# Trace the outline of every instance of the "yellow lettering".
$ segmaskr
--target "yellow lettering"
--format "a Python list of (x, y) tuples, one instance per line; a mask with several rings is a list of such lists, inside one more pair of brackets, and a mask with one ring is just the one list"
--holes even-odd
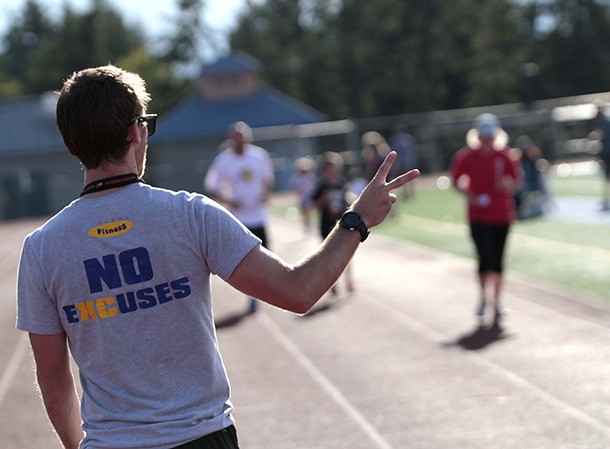
[(104, 224), (92, 228), (88, 231), (88, 235), (92, 237), (101, 238), (110, 238), (118, 236), (123, 234), (129, 231), (134, 227), (134, 223), (128, 220), (123, 221), (117, 221)]
[(108, 297), (104, 298), (99, 298), (96, 302), (97, 313), (101, 319), (115, 316), (118, 314), (118, 309), (113, 305), (117, 302), (114, 297)]
[(96, 320), (99, 318), (96, 314), (93, 300), (87, 300), (89, 301), (77, 303), (76, 306), (80, 312), (80, 321), (87, 321), (90, 319)]

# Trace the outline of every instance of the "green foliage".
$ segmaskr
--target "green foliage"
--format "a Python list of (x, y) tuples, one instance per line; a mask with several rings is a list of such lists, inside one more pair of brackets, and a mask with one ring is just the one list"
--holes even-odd
[[(102, 0), (94, 0), (94, 8), (82, 14), (78, 13), (66, 6), (63, 13), (63, 19), (55, 34), (54, 38), (48, 40), (38, 48), (38, 56), (34, 62), (28, 66), (26, 73), (27, 79), (31, 80), (30, 87), (34, 92), (56, 89), (67, 76), (74, 71), (93, 66), (115, 63), (122, 57), (143, 44), (141, 34), (123, 22), (120, 15)], [(80, 45), (73, 44), (78, 41)]]
[(0, 91), (1, 96), (11, 96), (34, 92), (31, 88), (32, 81), (29, 77), (30, 69), (37, 61), (40, 55), (40, 48), (55, 36), (54, 28), (49, 19), (45, 17), (41, 6), (36, 0), (28, 0), (24, 6), (22, 16), (13, 21), (11, 26), (3, 38), (3, 46), (6, 50), (0, 55), (0, 78), (2, 87)]
[[(549, 0), (545, 1), (481, 0), (374, 0), (268, 0), (249, 4), (230, 39), (231, 48), (248, 53), (262, 60), (265, 80), (270, 84), (302, 100), (335, 118), (376, 116), (514, 102), (527, 102), (539, 99), (604, 91), (610, 82), (610, 6), (600, 0)], [(313, 11), (316, 20), (309, 20)]]
[(23, 91), (23, 85), (18, 80), (14, 79), (7, 80), (3, 75), (0, 79), (0, 98), (7, 98), (19, 96)]
[[(245, 52), (261, 60), (264, 81), (336, 119), (390, 115), (512, 102), (527, 102), (540, 99), (606, 91), (610, 82), (610, 5), (607, 0), (491, 0), (248, 0), (229, 39), (231, 49)], [(83, 13), (77, 12), (66, 1), (61, 19), (54, 21), (46, 16), (42, 0), (27, 0), (20, 14), (15, 17), (5, 35), (0, 56), (0, 98), (57, 89), (68, 74), (80, 68), (143, 57), (141, 51), (149, 54), (141, 73), (152, 86), (159, 86), (158, 106), (171, 106), (187, 91), (185, 85), (189, 70), (202, 63), (200, 51), (204, 42), (211, 49), (216, 46), (214, 34), (200, 21), (205, 0), (175, 0), (177, 13), (168, 19), (172, 27), (167, 35), (149, 39), (139, 24), (126, 22), (107, 0), (90, 0), (89, 9)]]
[(517, 28), (511, 19), (511, 6), (503, 0), (491, 0), (481, 4), (473, 35), (471, 36), (472, 48), (471, 70), (469, 74), (469, 87), (465, 106), (473, 106), (489, 104), (511, 103), (521, 101), (521, 86), (519, 74), (520, 66), (526, 61), (518, 50), (527, 46), (524, 36), (517, 33)]
[(142, 74), (154, 99), (151, 107), (161, 114), (190, 93), (191, 84), (174, 69), (194, 57), (199, 27), (200, 10), (204, 0), (177, 0), (179, 13), (175, 19), (176, 31), (174, 35), (166, 37), (166, 46), (159, 54), (155, 54), (146, 46), (146, 35), (138, 23), (126, 23), (120, 13), (106, 0), (91, 0), (90, 8), (84, 12), (78, 12), (66, 3), (63, 8), (62, 15), (56, 24), (44, 15), (44, 9), (38, 0), (28, 0), (22, 12), (3, 38), (5, 51), (0, 55), (0, 98), (39, 93), (60, 88), (63, 80), (73, 72), (84, 68), (112, 63)]
[(204, 4), (204, 0), (177, 0), (178, 12), (176, 16), (171, 19), (174, 28), (174, 32), (162, 38), (165, 47), (162, 51), (162, 60), (175, 64), (187, 65), (193, 61), (198, 61), (199, 57), (197, 52), (199, 39), (207, 36), (201, 22), (201, 15)]
[(305, 47), (311, 38), (310, 33), (306, 33), (300, 22), (301, 10), (298, 2), (291, 0), (268, 0), (265, 4), (261, 5), (249, 3), (249, 13), (240, 17), (240, 25), (236, 32), (231, 36), (230, 40), (232, 48), (240, 48), (260, 59), (264, 66), (266, 79), (269, 84), (289, 94), (300, 98), (304, 98), (304, 92), (299, 81), (299, 74), (302, 70), (305, 55), (309, 50)]
[(177, 104), (182, 99), (192, 91), (192, 83), (184, 79), (178, 78), (171, 71), (170, 65), (162, 62), (159, 57), (152, 56), (144, 47), (139, 47), (129, 54), (117, 61), (117, 65), (125, 69), (136, 73), (143, 74), (146, 81), (147, 89), (152, 96), (152, 100), (149, 106), (149, 111), (157, 113), (166, 111)]

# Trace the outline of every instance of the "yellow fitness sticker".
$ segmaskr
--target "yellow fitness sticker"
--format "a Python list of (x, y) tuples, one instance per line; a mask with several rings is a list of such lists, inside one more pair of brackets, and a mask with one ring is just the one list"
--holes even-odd
[(88, 235), (92, 237), (99, 238), (106, 238), (115, 237), (123, 234), (127, 232), (133, 228), (133, 222), (126, 220), (121, 221), (117, 221), (100, 225), (93, 228), (88, 231)]

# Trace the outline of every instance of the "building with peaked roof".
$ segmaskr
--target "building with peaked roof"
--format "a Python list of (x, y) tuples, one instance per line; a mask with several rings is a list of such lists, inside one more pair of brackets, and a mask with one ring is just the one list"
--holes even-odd
[(55, 121), (56, 93), (48, 93), (7, 100), (0, 102), (0, 219), (12, 219), (21, 217), (48, 215), (59, 210), (78, 195), (82, 186), (82, 175), (79, 162), (67, 151)]
[[(194, 93), (167, 113), (159, 117), (157, 132), (149, 141), (149, 155), (146, 179), (156, 186), (201, 192), (203, 176), (224, 139), (228, 126), (235, 121), (245, 121), (254, 129), (256, 139), (256, 129), (316, 123), (324, 119), (324, 115), (302, 103), (261, 83), (258, 78), (260, 62), (244, 54), (234, 54), (223, 57), (204, 67), (195, 82)], [(0, 101), (0, 220), (54, 214), (79, 195), (83, 180), (80, 164), (67, 150), (55, 121), (56, 94), (50, 93)], [(290, 151), (285, 140), (274, 138), (266, 148), (277, 157), (289, 155)]]
[[(150, 141), (151, 148), (147, 172), (156, 185), (174, 189), (201, 190), (203, 178), (208, 167), (225, 139), (228, 126), (237, 121), (244, 121), (252, 127), (258, 144), (266, 148), (276, 160), (294, 157), (294, 146), (282, 139), (264, 142), (257, 138), (257, 129), (273, 127), (291, 126), (315, 123), (325, 120), (325, 116), (318, 111), (260, 82), (259, 78), (260, 62), (242, 52), (222, 57), (202, 69), (193, 94), (159, 119), (157, 131)], [(296, 152), (308, 152), (301, 148)]]

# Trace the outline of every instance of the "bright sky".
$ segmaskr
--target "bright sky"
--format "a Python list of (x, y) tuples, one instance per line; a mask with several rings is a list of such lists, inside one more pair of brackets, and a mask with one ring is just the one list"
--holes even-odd
[[(140, 23), (149, 37), (161, 34), (166, 30), (167, 17), (175, 14), (175, 0), (108, 0), (117, 10), (121, 11), (126, 22), (130, 23), (135, 22)], [(217, 41), (225, 47), (226, 43), (225, 37), (228, 32), (235, 24), (238, 14), (245, 4), (245, 0), (206, 0), (203, 15), (203, 22), (219, 33), (222, 37)], [(0, 35), (4, 35), (11, 20), (22, 12), (26, 0), (0, 0)], [(63, 3), (67, 3), (79, 11), (87, 10), (92, 0), (40, 0), (39, 3), (49, 9), (49, 16), (55, 20), (60, 17)]]

